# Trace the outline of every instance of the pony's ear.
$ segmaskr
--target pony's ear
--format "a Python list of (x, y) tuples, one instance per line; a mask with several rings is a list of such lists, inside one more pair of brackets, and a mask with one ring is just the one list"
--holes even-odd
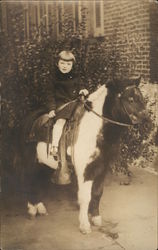
[(111, 91), (115, 92), (119, 92), (120, 90), (120, 84), (119, 80), (113, 79), (112, 80), (108, 80), (106, 84), (106, 87)]
[(133, 81), (136, 86), (140, 86), (139, 85), (141, 81), (141, 76), (135, 79), (133, 80), (135, 81)]

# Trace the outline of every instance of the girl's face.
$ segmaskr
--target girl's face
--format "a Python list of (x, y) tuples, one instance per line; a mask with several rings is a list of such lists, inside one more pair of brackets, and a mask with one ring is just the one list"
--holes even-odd
[(61, 59), (60, 59), (57, 66), (58, 66), (59, 70), (63, 73), (66, 74), (64, 73), (68, 73), (72, 70), (73, 64), (73, 62), (71, 61), (65, 61)]

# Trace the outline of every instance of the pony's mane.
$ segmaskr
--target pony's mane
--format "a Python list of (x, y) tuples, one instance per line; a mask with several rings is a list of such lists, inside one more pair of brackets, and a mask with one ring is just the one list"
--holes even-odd
[(100, 87), (94, 92), (89, 95), (88, 100), (92, 102), (95, 101), (100, 97), (101, 97), (101, 95), (105, 94), (105, 91), (107, 91), (105, 84)]
[(105, 85), (105, 84), (100, 87), (94, 92), (89, 96), (88, 101), (90, 101), (92, 105), (93, 109), (101, 115), (103, 110), (103, 106), (105, 101), (105, 97), (107, 96), (107, 89)]

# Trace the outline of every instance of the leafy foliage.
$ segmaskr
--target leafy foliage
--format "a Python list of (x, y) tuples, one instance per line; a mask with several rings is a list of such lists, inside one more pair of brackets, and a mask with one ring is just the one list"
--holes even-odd
[[(2, 91), (2, 129), (3, 151), (8, 152), (11, 141), (12, 132), (19, 127), (22, 120), (30, 111), (38, 108), (44, 104), (44, 95), (49, 79), (49, 75), (53, 73), (56, 57), (59, 52), (64, 49), (71, 49), (77, 58), (76, 70), (79, 71), (84, 81), (88, 82), (89, 90), (93, 91), (98, 84), (105, 83), (108, 78), (115, 77), (120, 71), (120, 66), (121, 62), (119, 52), (116, 48), (115, 35), (110, 38), (111, 43), (101, 38), (96, 39), (92, 38), (85, 38), (86, 21), (85, 8), (82, 12), (82, 23), (80, 23), (77, 31), (73, 31), (73, 26), (68, 15), (64, 16), (65, 21), (62, 25), (62, 32), (57, 42), (54, 35), (51, 25), (48, 32), (42, 21), (38, 29), (33, 28), (33, 32), (31, 36), (31, 40), (25, 40), (23, 34), (24, 31), (22, 15), (17, 8), (10, 10), (10, 25), (11, 29), (9, 34), (1, 32), (1, 36), (3, 36), (1, 49), (2, 61), (1, 73)], [(148, 146), (154, 143), (152, 138), (148, 140), (150, 134), (154, 125), (152, 123), (150, 127), (140, 126), (138, 130), (132, 129), (125, 134), (122, 140), (122, 156), (119, 162), (115, 167), (116, 171), (128, 169), (128, 163), (142, 155), (144, 159), (149, 157), (153, 152), (147, 152)], [(124, 66), (124, 70), (127, 75), (128, 61)], [(4, 159), (9, 160), (5, 152)], [(146, 139), (146, 143), (142, 143)]]

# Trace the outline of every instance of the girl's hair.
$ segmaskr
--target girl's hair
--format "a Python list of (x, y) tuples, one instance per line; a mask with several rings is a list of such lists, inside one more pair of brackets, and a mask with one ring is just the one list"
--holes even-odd
[(58, 62), (61, 58), (61, 60), (68, 61), (72, 61), (74, 64), (76, 61), (75, 57), (71, 51), (65, 50), (63, 51), (61, 51), (58, 56)]

